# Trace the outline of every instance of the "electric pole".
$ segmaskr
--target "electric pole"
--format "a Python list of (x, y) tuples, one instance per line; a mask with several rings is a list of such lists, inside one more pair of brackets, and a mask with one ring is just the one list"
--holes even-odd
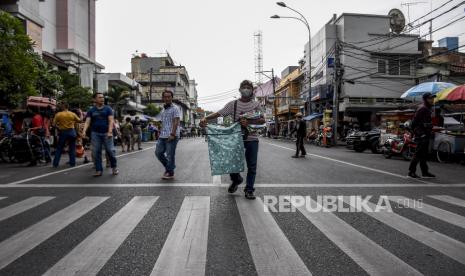
[(333, 143), (336, 144), (338, 139), (337, 134), (338, 124), (339, 102), (339, 91), (341, 88), (343, 69), (341, 68), (340, 59), (339, 54), (340, 56), (340, 46), (338, 38), (336, 38), (335, 47), (335, 68), (334, 77), (333, 100), (333, 115), (332, 113), (333, 121), (333, 136), (334, 138)]
[(152, 81), (153, 69), (151, 66), (150, 71), (150, 86), (149, 90), (150, 88), (149, 95), (149, 103), (153, 102), (152, 101), (152, 89), (153, 85)]

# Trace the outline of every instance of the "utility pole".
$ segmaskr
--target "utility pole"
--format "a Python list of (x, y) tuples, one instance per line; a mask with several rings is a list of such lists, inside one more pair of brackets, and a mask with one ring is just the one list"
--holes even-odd
[(338, 38), (336, 36), (335, 49), (335, 70), (334, 74), (333, 103), (333, 109), (332, 113), (333, 121), (333, 136), (334, 138), (333, 143), (336, 144), (338, 139), (337, 134), (338, 124), (339, 102), (339, 91), (341, 88), (343, 69), (341, 68), (340, 59), (339, 54), (340, 56), (340, 46)]
[[(274, 109), (275, 127), (275, 136), (278, 136), (279, 132), (279, 127), (277, 107), (277, 102), (275, 98), (273, 102), (274, 104)], [(273, 67), (271, 71), (272, 75), (272, 81), (273, 93), (273, 97), (275, 97), (276, 88), (275, 81), (276, 81), (274, 73), (274, 71)]]
[(150, 88), (149, 95), (149, 103), (151, 103), (152, 99), (152, 86), (153, 88), (152, 79), (153, 71), (153, 67), (151, 67), (150, 70), (150, 86), (149, 90)]

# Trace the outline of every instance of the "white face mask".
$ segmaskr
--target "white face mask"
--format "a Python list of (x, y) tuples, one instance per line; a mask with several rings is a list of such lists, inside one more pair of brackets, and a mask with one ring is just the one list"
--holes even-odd
[(241, 89), (239, 90), (241, 94), (241, 96), (248, 98), (250, 98), (253, 94), (253, 90), (248, 88), (244, 88), (246, 89)]

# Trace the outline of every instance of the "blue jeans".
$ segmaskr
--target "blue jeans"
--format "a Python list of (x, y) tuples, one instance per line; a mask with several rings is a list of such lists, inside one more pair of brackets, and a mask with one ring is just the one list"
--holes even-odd
[[(255, 191), (254, 186), (256, 174), (259, 143), (258, 141), (244, 141), (245, 155), (247, 166), (247, 171), (246, 186), (244, 191)], [(241, 177), (240, 173), (234, 173), (230, 174), (230, 178), (233, 182), (237, 183), (241, 182)]]
[(105, 148), (106, 155), (110, 162), (111, 168), (117, 168), (117, 163), (115, 155), (114, 144), (113, 137), (108, 137), (108, 133), (91, 132), (91, 139), (92, 153), (94, 160), (95, 167), (97, 172), (103, 172), (102, 159), (102, 146)]
[(69, 162), (70, 166), (75, 166), (76, 164), (76, 133), (75, 129), (67, 129), (69, 130), (64, 130), (59, 132), (57, 150), (56, 148), (53, 164), (54, 167), (58, 167), (60, 160), (62, 152), (66, 144), (66, 141), (68, 141)]
[(175, 167), (176, 169), (175, 162), (175, 157), (176, 147), (178, 142), (178, 138), (175, 139), (169, 142), (167, 138), (160, 138), (157, 143), (155, 154), (158, 159), (162, 164), (165, 168), (166, 172), (170, 173), (174, 173)]

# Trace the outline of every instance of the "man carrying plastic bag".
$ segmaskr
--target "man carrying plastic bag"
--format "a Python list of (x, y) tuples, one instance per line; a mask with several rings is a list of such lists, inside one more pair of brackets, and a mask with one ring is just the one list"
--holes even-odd
[[(265, 124), (265, 121), (260, 103), (254, 100), (253, 99), (253, 85), (251, 81), (245, 80), (240, 84), (240, 90), (241, 98), (230, 102), (224, 106), (222, 110), (205, 117), (201, 122), (201, 126), (205, 127), (209, 121), (221, 117), (232, 116), (234, 122), (240, 122), (243, 141), (243, 145), (245, 150), (245, 157), (247, 164), (247, 173), (246, 186), (244, 190), (246, 199), (255, 199), (254, 190), (254, 186), (257, 166), (258, 146), (258, 136), (257, 131), (261, 126), (256, 126)], [(243, 179), (239, 173), (231, 173), (230, 176), (232, 182), (228, 189), (228, 193), (234, 193), (239, 185), (243, 182)]]
[(209, 125), (207, 128), (207, 135), (208, 145), (212, 175), (217, 175), (239, 173), (244, 171), (244, 150), (241, 127), (238, 123), (236, 123), (229, 127), (225, 127), (213, 125)]

